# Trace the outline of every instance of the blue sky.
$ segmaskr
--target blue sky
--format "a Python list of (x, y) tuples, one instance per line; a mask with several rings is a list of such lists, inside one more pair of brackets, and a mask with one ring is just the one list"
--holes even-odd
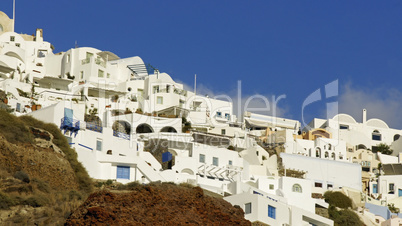
[[(55, 46), (55, 52), (65, 51), (74, 47), (76, 40), (79, 46), (88, 46), (113, 52), (121, 57), (140, 56), (144, 61), (169, 74), (175, 79), (192, 86), (196, 73), (199, 91), (212, 95), (221, 94), (236, 95), (237, 80), (241, 80), (243, 97), (260, 94), (270, 98), (284, 94), (287, 96), (279, 102), (280, 114), (285, 117), (301, 120), (301, 109), (304, 100), (317, 89), (324, 90), (325, 85), (335, 80), (339, 81), (339, 97), (316, 102), (305, 108), (305, 119), (306, 123), (314, 117), (325, 117), (325, 103), (339, 100), (339, 111), (350, 114), (361, 121), (361, 108), (368, 108), (368, 118), (376, 117), (384, 120), (392, 127), (402, 129), (402, 119), (399, 115), (402, 110), (401, 96), (402, 70), (402, 12), (402, 1), (389, 1), (385, 3), (377, 1), (228, 1), (122, 1), (101, 0), (95, 1), (55, 1), (47, 0), (39, 1), (17, 0), (16, 17), (16, 32), (21, 33), (33, 34), (36, 28), (44, 28), (44, 38)], [(12, 0), (3, 0), (0, 4), (0, 10), (12, 16)]]

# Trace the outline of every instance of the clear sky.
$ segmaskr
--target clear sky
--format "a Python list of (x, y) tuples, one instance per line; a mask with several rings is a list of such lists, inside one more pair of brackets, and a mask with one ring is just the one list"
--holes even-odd
[[(329, 101), (339, 101), (339, 111), (350, 114), (360, 121), (362, 108), (368, 108), (368, 118), (376, 117), (385, 120), (391, 127), (402, 129), (402, 89), (402, 1), (396, 1), (271, 1), (205, 0), (201, 1), (175, 0), (146, 1), (110, 0), (73, 0), (65, 1), (43, 0), (38, 1), (26, 0), (16, 0), (16, 32), (21, 33), (33, 34), (36, 28), (44, 28), (44, 38), (55, 46), (55, 52), (65, 51), (74, 47), (76, 41), (80, 47), (88, 46), (110, 51), (121, 57), (140, 56), (144, 61), (169, 74), (174, 78), (190, 86), (194, 85), (194, 74), (197, 74), (197, 86), (200, 92), (211, 95), (226, 94), (236, 96), (237, 81), (242, 80), (242, 99), (255, 94), (259, 94), (269, 98), (285, 94), (286, 98), (279, 101), (279, 113), (285, 117), (301, 120), (302, 104), (309, 95), (318, 89), (324, 92), (325, 85), (335, 80), (339, 81), (339, 96), (311, 104), (305, 108), (305, 122), (310, 121), (314, 117), (326, 117), (325, 103)], [(0, 0), (0, 9), (12, 17), (12, 0)], [(262, 104), (255, 100), (255, 105)]]

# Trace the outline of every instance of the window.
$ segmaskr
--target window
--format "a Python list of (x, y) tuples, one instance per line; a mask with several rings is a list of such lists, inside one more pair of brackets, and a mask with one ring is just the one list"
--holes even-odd
[(335, 160), (336, 158), (335, 153), (331, 153), (331, 158)]
[(381, 141), (381, 135), (379, 131), (378, 130), (374, 130), (372, 134), (372, 140), (379, 141)]
[(10, 41), (13, 42), (15, 41), (15, 36), (10, 36)]
[(153, 89), (153, 93), (159, 93), (159, 86), (154, 86)]
[(325, 154), (325, 158), (328, 158), (329, 156), (329, 154), (326, 150)]
[(166, 93), (170, 93), (170, 85), (166, 85)]
[(107, 73), (107, 78), (110, 78), (110, 73)]
[(47, 50), (38, 50), (37, 58), (38, 56), (38, 58), (42, 58), (46, 56), (47, 54)]
[(292, 188), (292, 191), (295, 192), (302, 193), (302, 189), (301, 185), (297, 184), (294, 184)]
[(230, 114), (229, 113), (225, 113), (225, 118), (228, 120), (230, 120)]
[(394, 135), (393, 141), (394, 140), (395, 141), (399, 139), (401, 137), (399, 136), (401, 135), (398, 134)]
[(229, 160), (229, 164), (228, 162), (229, 165), (233, 165), (232, 160)]
[(276, 219), (276, 208), (270, 205), (268, 205), (268, 217), (275, 219)]
[(327, 184), (327, 189), (333, 188), (333, 185), (331, 184)]
[(390, 183), (389, 186), (389, 190), (388, 194), (394, 194), (394, 183)]
[(221, 129), (221, 134), (224, 135), (226, 134), (226, 130), (225, 129)]
[(16, 47), (20, 47), (20, 43), (16, 43), (15, 45)]
[(205, 163), (205, 155), (203, 154), (199, 154), (199, 162), (201, 163)]
[(99, 78), (103, 78), (104, 76), (104, 71), (100, 70), (98, 70), (98, 76)]
[(119, 179), (130, 179), (130, 167), (126, 166), (117, 166), (117, 173), (116, 178)]
[(82, 71), (80, 71), (80, 79), (83, 79), (84, 77), (84, 72)]
[(315, 182), (315, 187), (318, 187), (322, 188), (322, 183), (318, 182)]
[(218, 117), (222, 117), (222, 113), (220, 112), (216, 112), (216, 116)]
[(246, 203), (245, 206), (245, 214), (250, 214), (252, 211), (252, 204), (250, 203)]
[(274, 184), (269, 184), (269, 188), (270, 190), (274, 190)]
[(316, 157), (321, 158), (321, 149), (320, 148), (316, 148)]
[(213, 157), (213, 163), (211, 163), (215, 166), (218, 166), (219, 164), (219, 159), (217, 157)]
[(163, 104), (163, 97), (157, 97), (157, 104)]
[(98, 139), (96, 142), (96, 150), (98, 151), (102, 151), (102, 140)]
[(350, 129), (349, 128), (349, 126), (347, 125), (341, 125), (340, 124), (339, 129), (344, 130)]
[(87, 52), (86, 55), (86, 59), (88, 59), (92, 57), (93, 55), (93, 53)]

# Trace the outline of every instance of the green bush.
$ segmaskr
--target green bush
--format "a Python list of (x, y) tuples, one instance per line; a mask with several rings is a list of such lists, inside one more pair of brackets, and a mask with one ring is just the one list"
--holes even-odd
[(0, 210), (3, 209), (8, 209), (12, 206), (16, 205), (17, 203), (11, 198), (7, 195), (1, 192), (0, 193)]
[(39, 207), (44, 206), (49, 203), (49, 201), (46, 196), (39, 194), (32, 196), (26, 199), (22, 202), (22, 204), (27, 205), (34, 207)]
[(328, 210), (329, 216), (334, 222), (334, 225), (337, 226), (362, 226), (364, 225), (362, 221), (361, 223), (359, 216), (354, 212), (352, 210), (346, 209), (338, 211), (334, 206), (330, 206)]
[(33, 141), (33, 137), (29, 131), (28, 127), (25, 125), (24, 121), (20, 120), (18, 117), (14, 116), (3, 110), (0, 110), (0, 134), (2, 134), (8, 142), (15, 144), (22, 143), (32, 143)]
[(341, 208), (347, 208), (352, 207), (352, 202), (350, 198), (345, 195), (341, 192), (337, 191), (338, 192), (327, 191), (324, 195), (325, 201), (331, 205)]
[(75, 200), (82, 200), (83, 198), (80, 192), (79, 192), (75, 190), (71, 190), (68, 194), (69, 195), (69, 199), (70, 201)]
[(30, 179), (28, 175), (23, 171), (18, 171), (14, 174), (14, 178), (18, 179), (26, 183), (29, 183), (30, 181)]
[(33, 178), (32, 181), (35, 185), (36, 184), (37, 189), (45, 193), (50, 193), (51, 191), (51, 189), (48, 183), (43, 181), (36, 178)]
[(131, 182), (126, 184), (122, 184), (117, 187), (118, 190), (132, 190), (142, 185), (137, 181), (133, 181), (135, 182)]

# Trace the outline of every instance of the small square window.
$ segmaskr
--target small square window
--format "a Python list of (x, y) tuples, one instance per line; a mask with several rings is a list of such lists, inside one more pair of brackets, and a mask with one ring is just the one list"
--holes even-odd
[(322, 183), (316, 182), (315, 183), (315, 187), (319, 187), (322, 188)]
[(219, 164), (219, 159), (217, 157), (213, 157), (213, 165), (218, 166)]
[(163, 104), (163, 97), (157, 97), (157, 104)]
[(203, 154), (199, 154), (199, 162), (201, 163), (205, 163), (205, 155)]
[(252, 204), (250, 203), (246, 203), (245, 206), (245, 214), (250, 214), (252, 211)]
[(274, 190), (274, 184), (270, 184), (269, 187), (270, 190)]
[(229, 165), (232, 165), (233, 164), (231, 159), (230, 161), (229, 159)]
[(15, 41), (15, 36), (10, 36), (10, 41), (13, 42)]
[(221, 134), (224, 135), (226, 134), (226, 130), (225, 129), (221, 129)]
[(98, 76), (99, 78), (103, 78), (104, 76), (104, 71), (100, 70), (98, 70)]
[(16, 43), (15, 45), (16, 47), (20, 47), (20, 43)]

